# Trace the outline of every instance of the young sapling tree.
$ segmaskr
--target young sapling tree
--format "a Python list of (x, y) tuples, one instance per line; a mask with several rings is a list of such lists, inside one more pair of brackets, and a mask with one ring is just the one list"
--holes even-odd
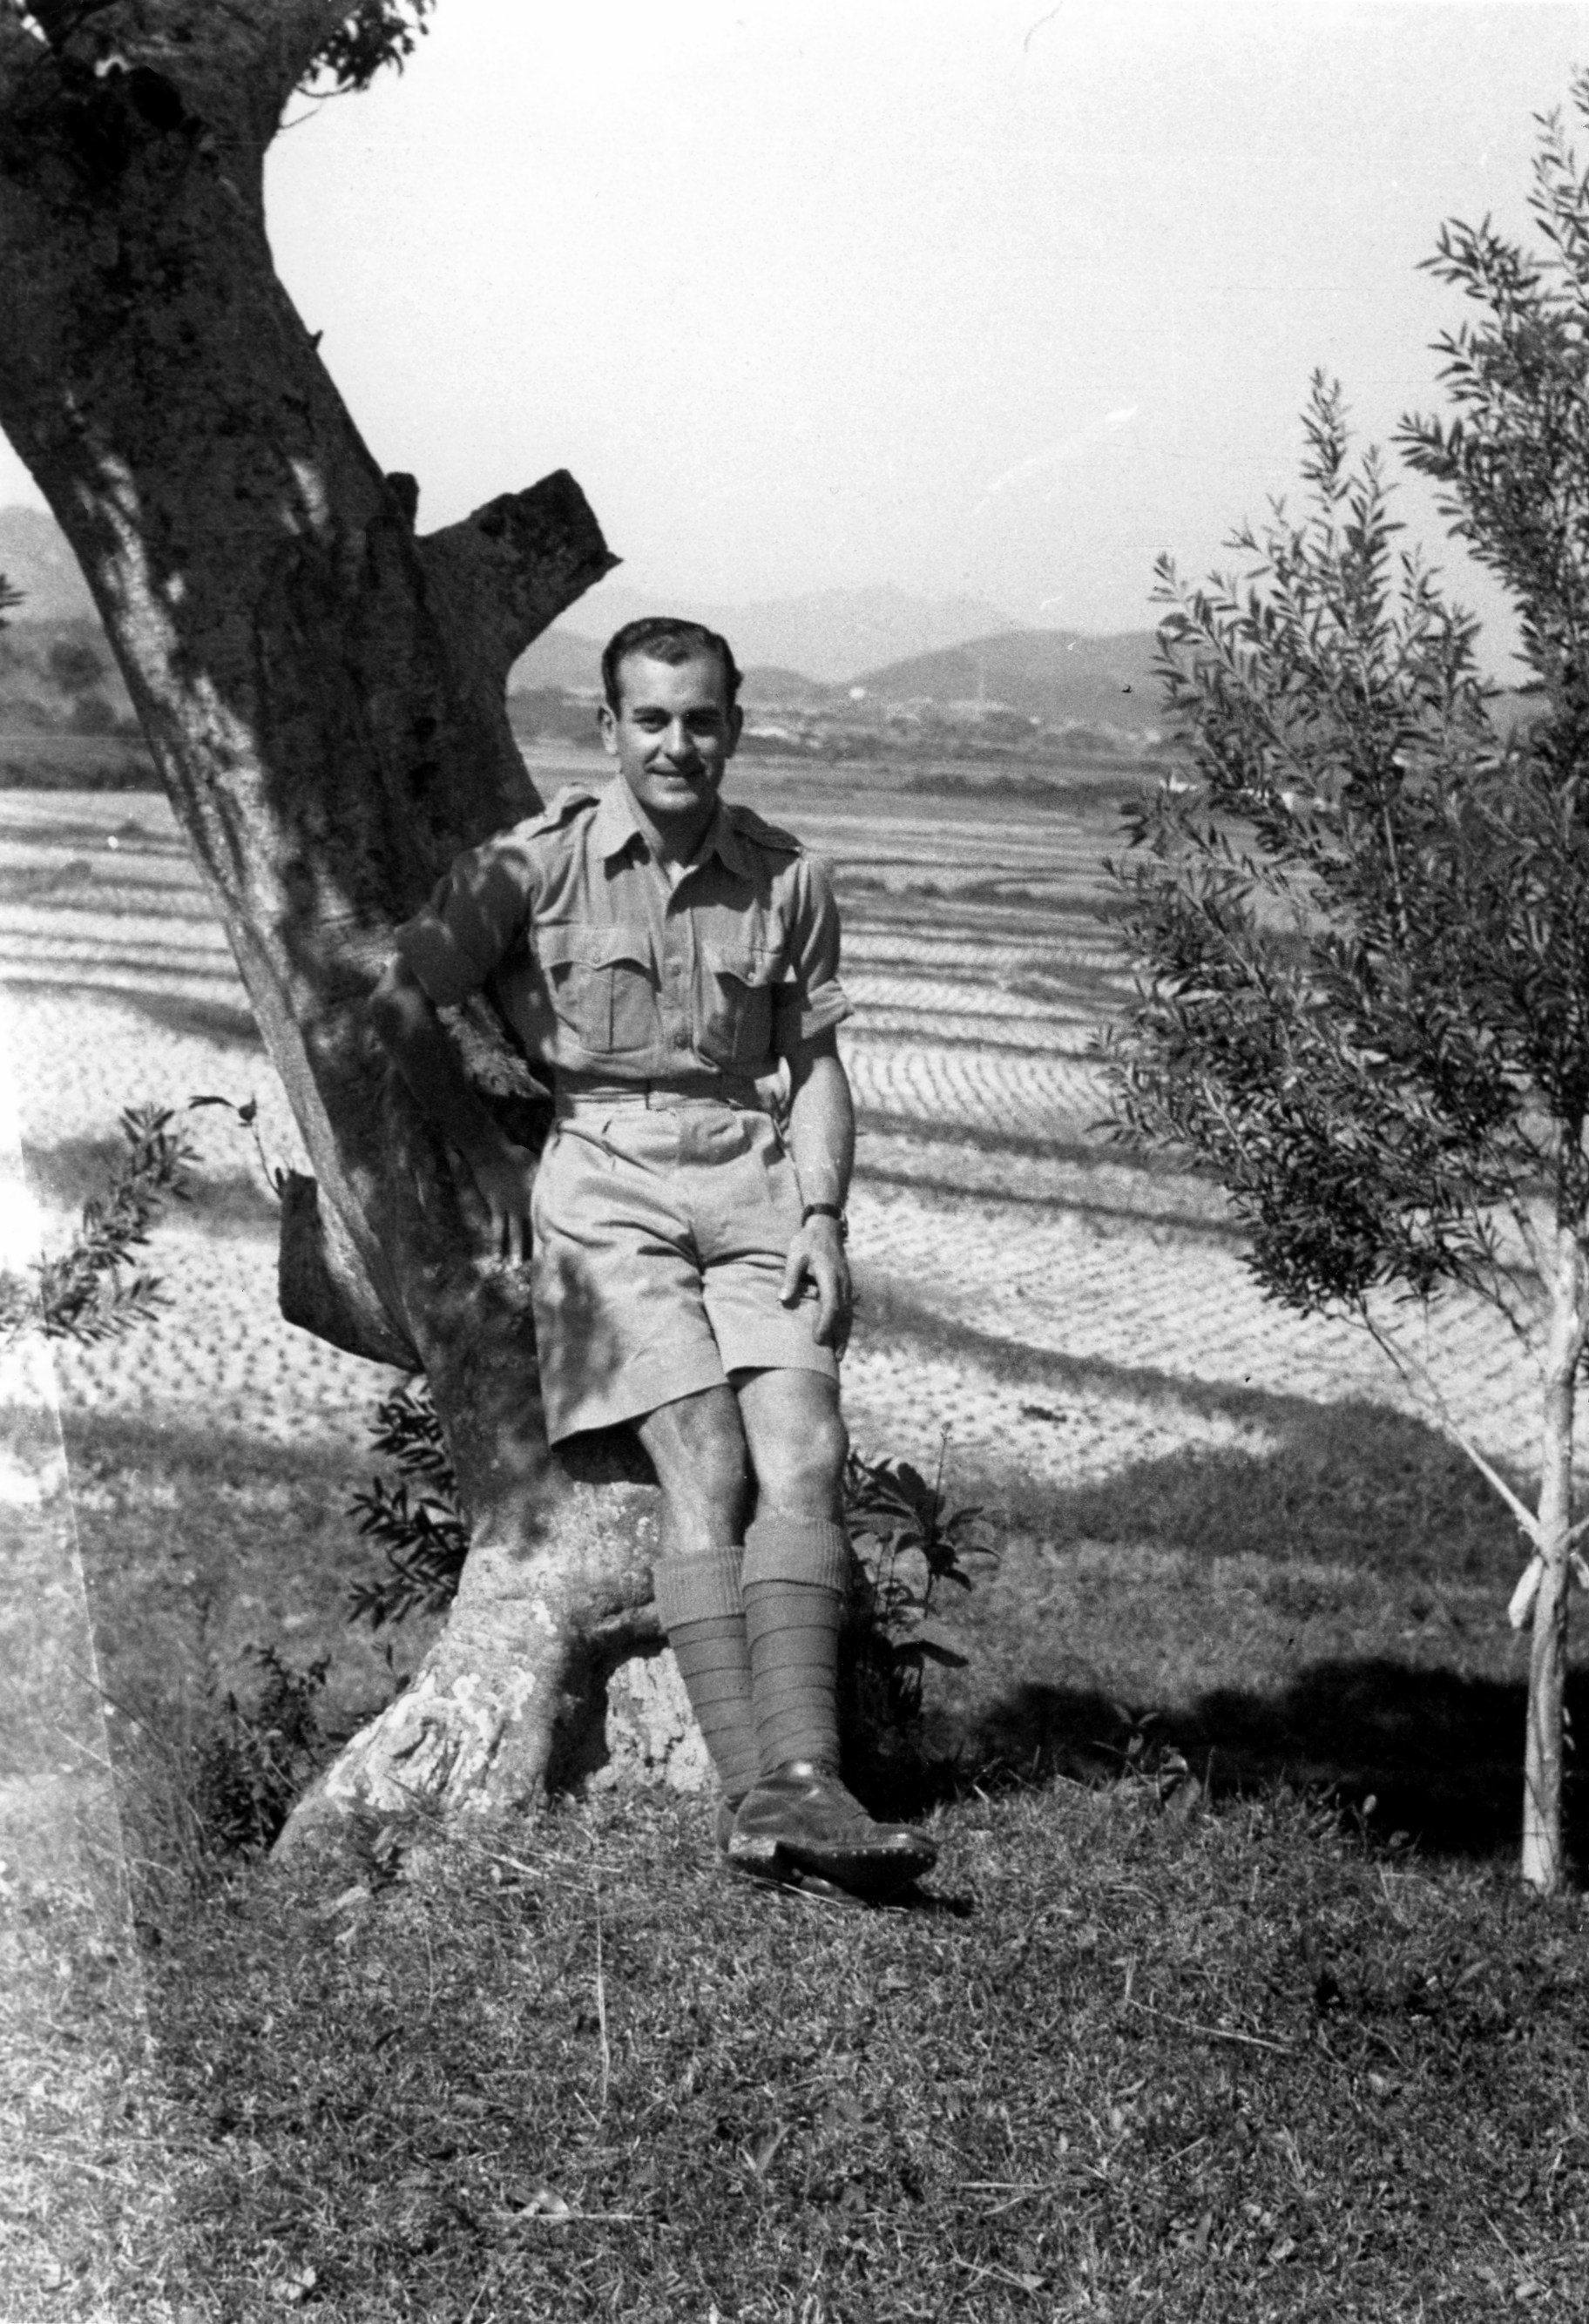
[[(1453, 415), (1404, 420), (1395, 440), (1410, 466), (1440, 483), (1447, 521), (1511, 594), (1536, 714), (1508, 726), (1477, 662), (1477, 622), (1447, 602), (1434, 574), (1400, 545), (1378, 454), (1353, 462), (1339, 389), (1316, 374), (1305, 421), (1307, 512), (1294, 521), (1280, 503), (1230, 541), (1247, 570), (1193, 590), (1161, 559), (1160, 676), (1192, 765), (1130, 812), (1127, 853), (1113, 870), (1137, 992), (1106, 1045), (1122, 1130), (1194, 1157), (1221, 1179), (1251, 1237), (1250, 1265), (1268, 1292), (1301, 1312), (1347, 1312), (1366, 1325), (1510, 1508), (1532, 1551), (1510, 1609), (1519, 1628), (1532, 1617), (1521, 1853), (1524, 1880), (1548, 1893), (1565, 1878), (1562, 1798), (1568, 1590), (1584, 1525), (1573, 1520), (1574, 1407), (1589, 1333), (1589, 189), (1554, 115), (1542, 122), (1530, 207), (1541, 247), (1529, 251), (1483, 226), (1446, 225), (1429, 267), (1474, 303), (1478, 317), (1438, 342)], [(1394, 1295), (1424, 1301), (1449, 1284), (1480, 1294), (1530, 1353), (1539, 1383), (1539, 1452), (1532, 1507), (1486, 1459), (1394, 1328)], [(1572, 96), (1589, 120), (1589, 75)]]

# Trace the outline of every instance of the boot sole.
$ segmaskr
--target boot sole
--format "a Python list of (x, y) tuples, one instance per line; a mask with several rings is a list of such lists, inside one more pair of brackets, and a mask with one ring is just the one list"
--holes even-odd
[(837, 1882), (801, 1872), (793, 1867), (782, 1866), (770, 1873), (730, 1859), (725, 1855), (721, 1858), (725, 1870), (734, 1877), (783, 1896), (826, 1904), (848, 1912), (866, 1912), (890, 1901), (888, 1897), (862, 1894)]
[(887, 1849), (791, 1843), (769, 1835), (733, 1839), (724, 1855), (731, 1866), (753, 1878), (787, 1885), (799, 1880), (823, 1882), (864, 1898), (888, 1896), (919, 1879), (936, 1864), (938, 1850), (932, 1843), (921, 1840)]

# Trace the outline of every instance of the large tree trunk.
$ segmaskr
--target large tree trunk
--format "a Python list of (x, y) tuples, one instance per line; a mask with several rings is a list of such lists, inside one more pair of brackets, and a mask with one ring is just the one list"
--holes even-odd
[(1543, 1894), (1557, 1893), (1566, 1877), (1562, 1815), (1564, 1719), (1569, 1599), (1573, 1451), (1576, 1376), (1585, 1340), (1585, 1267), (1575, 1232), (1563, 1226), (1557, 1232), (1544, 1372), (1538, 1589), (1533, 1602), (1527, 1720), (1521, 1871), (1524, 1881)]
[[(537, 805), (505, 720), (503, 680), (523, 645), (614, 562), (573, 479), (559, 473), (428, 539), (415, 536), (411, 480), (383, 477), (368, 455), (273, 272), (263, 228), (262, 161), (283, 105), (346, 7), (340, 0), (260, 0), (245, 11), (199, 0), (52, 1), (33, 10), (47, 42), (0, 10), (0, 422), (35, 476), (82, 564), (177, 813), (203, 871), (311, 1156), (319, 1193), (297, 1189), (282, 1274), (292, 1318), (381, 1361), (424, 1369), (445, 1427), (475, 1545), (457, 1613), (418, 1683), (313, 1795), (309, 1821), (355, 1805), (513, 1805), (535, 1799), (595, 1673), (649, 1636), (649, 1490), (633, 1482), (572, 1480), (548, 1454), (522, 1277), (485, 1259), (473, 1191), (389, 1074), (366, 1029), (364, 1001), (393, 936), (456, 851)], [(476, 1047), (503, 1105), (523, 1107), (528, 1081), (484, 1018)]]

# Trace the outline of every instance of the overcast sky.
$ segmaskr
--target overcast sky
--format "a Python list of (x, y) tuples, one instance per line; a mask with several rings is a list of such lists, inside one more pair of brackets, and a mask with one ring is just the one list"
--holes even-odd
[[(633, 586), (731, 601), (878, 582), (990, 599), (1023, 622), (1099, 631), (1142, 625), (1158, 551), (1205, 571), (1232, 523), (1296, 478), (1298, 411), (1315, 364), (1337, 372), (1366, 433), (1436, 396), (1431, 340), (1456, 303), (1416, 269), (1446, 215), (1522, 222), (1535, 113), (1565, 102), (1572, 68), (1589, 64), (1589, 6), (1209, 0), (442, 0), (410, 68), (358, 98), (299, 107), (270, 164), (270, 220), (280, 267), (380, 461), (419, 475), (426, 527), (559, 465), (579, 476)], [(0, 500), (36, 496), (5, 452)]]

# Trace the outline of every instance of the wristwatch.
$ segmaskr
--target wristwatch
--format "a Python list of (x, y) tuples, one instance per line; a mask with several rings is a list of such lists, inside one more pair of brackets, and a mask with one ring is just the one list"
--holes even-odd
[(848, 1222), (846, 1214), (840, 1205), (826, 1203), (812, 1203), (803, 1208), (801, 1222), (803, 1226), (814, 1214), (828, 1217), (837, 1221), (842, 1242), (848, 1240)]

